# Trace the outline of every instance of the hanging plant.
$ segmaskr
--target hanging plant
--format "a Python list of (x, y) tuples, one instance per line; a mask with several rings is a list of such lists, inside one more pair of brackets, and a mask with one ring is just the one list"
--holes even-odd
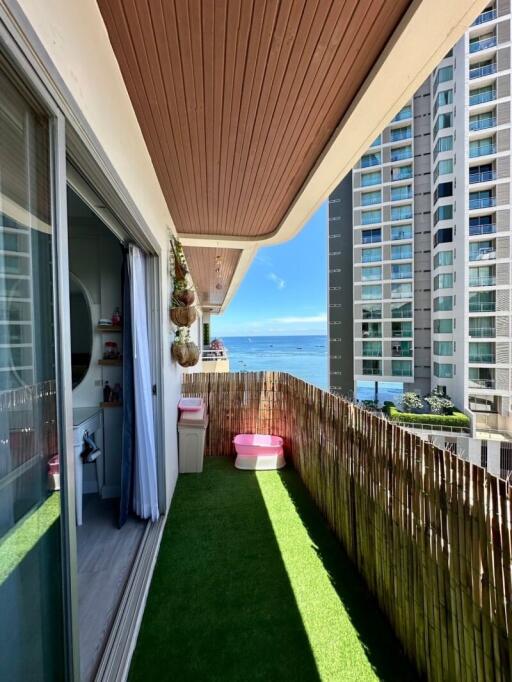
[(178, 306), (170, 308), (170, 319), (176, 326), (181, 327), (189, 327), (196, 321), (197, 317), (197, 312), (195, 307), (191, 306)]
[(171, 247), (173, 251), (174, 259), (174, 275), (176, 280), (184, 280), (188, 274), (188, 270), (183, 248), (180, 242), (175, 239), (171, 239)]
[(173, 304), (176, 306), (189, 306), (193, 304), (195, 299), (195, 295), (193, 290), (189, 286), (185, 279), (178, 279), (180, 280), (175, 280), (173, 296)]
[(199, 360), (199, 348), (190, 338), (190, 331), (187, 327), (182, 327), (177, 330), (174, 341), (171, 348), (172, 357), (183, 367), (188, 367), (196, 365)]

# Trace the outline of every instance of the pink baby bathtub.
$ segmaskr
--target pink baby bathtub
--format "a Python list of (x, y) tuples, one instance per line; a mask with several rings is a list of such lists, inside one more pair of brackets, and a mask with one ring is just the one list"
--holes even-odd
[(280, 436), (256, 434), (240, 434), (235, 437), (233, 441), (237, 455), (235, 462), (235, 467), (239, 469), (248, 470), (268, 470), (279, 469), (285, 466), (285, 460), (283, 452), (283, 440)]

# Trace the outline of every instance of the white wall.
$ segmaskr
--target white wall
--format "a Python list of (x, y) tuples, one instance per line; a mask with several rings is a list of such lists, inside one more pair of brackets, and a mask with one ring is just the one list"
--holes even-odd
[(160, 272), (164, 288), (161, 295), (160, 322), (164, 337), (162, 364), (162, 395), (164, 418), (164, 444), (166, 463), (166, 492), (169, 504), (178, 473), (176, 429), (177, 402), (180, 394), (181, 370), (171, 359), (169, 350), (170, 333), (167, 310), (167, 277), (168, 229), (175, 229), (128, 95), (101, 16), (95, 0), (19, 0), (20, 6), (75, 101), (77, 106), (121, 180), (157, 243), (160, 257)]

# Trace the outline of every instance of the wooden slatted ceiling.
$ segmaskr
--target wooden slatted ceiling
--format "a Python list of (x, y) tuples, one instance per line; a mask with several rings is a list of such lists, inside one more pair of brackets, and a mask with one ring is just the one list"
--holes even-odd
[(222, 306), (242, 251), (237, 249), (230, 249), (202, 247), (184, 247), (184, 251), (199, 299), (201, 306)]
[(409, 0), (97, 0), (175, 225), (180, 233), (260, 238), (276, 230), (411, 1)]

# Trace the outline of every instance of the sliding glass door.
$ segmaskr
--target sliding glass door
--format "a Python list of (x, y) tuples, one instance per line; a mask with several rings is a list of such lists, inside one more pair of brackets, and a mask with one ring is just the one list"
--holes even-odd
[(62, 593), (60, 496), (59, 483), (61, 468), (58, 451), (53, 284), (50, 158), (50, 132), (48, 118), (0, 71), (0, 535), (0, 679), (15, 682), (25, 680), (52, 681), (64, 678), (64, 639)]

